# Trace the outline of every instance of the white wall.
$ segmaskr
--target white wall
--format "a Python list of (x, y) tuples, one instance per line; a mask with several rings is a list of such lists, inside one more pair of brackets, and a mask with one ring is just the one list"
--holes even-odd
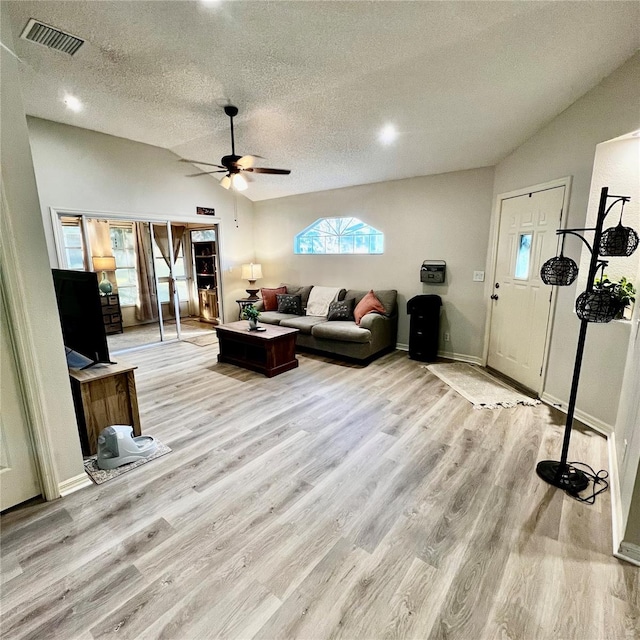
[[(52, 447), (52, 464), (56, 478), (48, 478), (53, 485), (83, 474), (82, 459), (59, 319), (55, 311), (56, 303), (32, 162), (27, 127), (18, 76), (17, 61), (2, 47), (0, 68), (1, 74), (0, 163), (2, 170), (2, 189), (6, 199), (1, 213), (4, 232), (0, 238), (3, 262), (3, 278), (9, 290), (7, 295), (8, 313), (15, 334), (18, 365), (22, 377), (21, 383), (29, 403), (29, 420), (36, 434), (38, 424), (49, 435)], [(11, 49), (13, 42), (8, 22), (3, 18), (0, 22), (2, 43)]]
[(240, 263), (253, 261), (253, 203), (243, 196), (237, 196), (237, 227), (234, 218), (234, 193), (221, 188), (215, 180), (207, 176), (188, 178), (184, 176), (197, 171), (192, 165), (178, 162), (178, 156), (164, 149), (92, 131), (35, 118), (28, 118), (29, 134), (51, 266), (57, 265), (49, 207), (90, 212), (113, 212), (133, 215), (152, 214), (160, 218), (207, 223), (207, 217), (199, 216), (195, 219), (196, 206), (215, 208), (217, 217), (221, 218), (220, 236), (223, 299), (226, 320), (237, 319), (236, 298), (245, 296), (246, 283), (240, 279)]
[[(588, 204), (596, 145), (640, 128), (640, 53), (636, 55), (537, 133), (496, 167), (494, 191), (495, 195), (570, 175), (574, 178), (567, 227), (583, 227)], [(629, 337), (629, 323), (616, 322), (605, 325), (590, 325), (578, 397), (578, 408), (598, 421), (612, 427), (615, 423)], [(579, 323), (574, 311), (576, 284), (570, 287), (559, 288), (545, 392), (566, 402), (569, 395)], [(564, 252), (579, 262), (581, 249), (580, 241), (567, 239)]]
[[(417, 294), (439, 294), (443, 299), (441, 333), (450, 332), (451, 342), (440, 344), (440, 350), (480, 359), (482, 355), (485, 311), (482, 283), (472, 281), (473, 270), (484, 270), (487, 249), (493, 179), (493, 168), (471, 170), (353, 187), (294, 196), (255, 203), (256, 259), (263, 264), (264, 280), (258, 284), (275, 285), (282, 281), (305, 284), (331, 285), (360, 289), (398, 289), (400, 314), (398, 340), (402, 344), (408, 344), (408, 317), (406, 313), (406, 301)], [(293, 255), (294, 236), (319, 217), (355, 216), (386, 234), (384, 255), (345, 255), (335, 256)], [(441, 259), (447, 262), (447, 284), (443, 286), (420, 284), (419, 268), (425, 259)]]
[[(586, 227), (593, 227), (596, 223), (602, 186), (608, 186), (610, 195), (624, 195), (631, 196), (631, 201), (625, 204), (622, 222), (624, 226), (631, 227), (640, 232), (640, 137), (626, 137), (602, 143), (596, 147), (586, 222)], [(631, 257), (610, 257), (604, 258), (610, 264), (604, 269), (610, 280), (616, 282), (623, 276), (637, 284), (635, 276), (640, 265), (640, 251), (636, 251)], [(584, 246), (581, 254), (580, 271), (577, 283), (578, 291), (584, 290), (586, 282), (591, 254)], [(616, 227), (620, 218), (621, 204), (617, 203), (606, 218), (604, 228)], [(609, 204), (614, 202), (610, 199)]]

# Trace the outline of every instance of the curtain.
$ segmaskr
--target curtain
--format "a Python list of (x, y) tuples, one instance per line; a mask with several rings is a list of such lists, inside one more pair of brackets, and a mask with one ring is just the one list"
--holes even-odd
[[(154, 224), (153, 229), (154, 237), (157, 245), (168, 267), (171, 268), (168, 235), (168, 233), (166, 225)], [(182, 242), (183, 237), (186, 229), (186, 225), (175, 225), (171, 225), (174, 262), (178, 255)]]
[(149, 223), (139, 222), (134, 222), (136, 250), (136, 267), (138, 282), (138, 289), (139, 295), (136, 307), (136, 319), (140, 321), (155, 321), (159, 320), (158, 311), (158, 302), (154, 276), (154, 268), (150, 229)]
[[(160, 251), (167, 266), (171, 269), (168, 234), (167, 226), (160, 224), (153, 224), (153, 233), (156, 244)], [(171, 228), (174, 262), (175, 264), (182, 242), (183, 237), (186, 229), (185, 225), (172, 224)], [(169, 298), (173, 302), (175, 291), (175, 281), (169, 277)], [(168, 307), (173, 311), (173, 303)]]

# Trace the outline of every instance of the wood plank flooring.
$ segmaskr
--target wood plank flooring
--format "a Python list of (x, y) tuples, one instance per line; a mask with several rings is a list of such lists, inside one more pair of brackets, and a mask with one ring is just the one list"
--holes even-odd
[[(127, 354), (126, 360), (139, 365), (136, 375), (143, 432), (154, 435), (173, 449), (171, 453), (103, 485), (87, 488), (57, 502), (27, 505), (2, 516), (2, 639), (163, 639), (167, 640), (316, 638), (493, 640), (512, 639), (616, 640), (640, 637), (640, 581), (637, 569), (611, 556), (609, 493), (592, 506), (582, 505), (541, 482), (534, 473), (536, 460), (559, 456), (563, 416), (546, 406), (479, 411), (404, 353), (394, 352), (364, 367), (301, 354), (299, 368), (271, 379), (216, 361), (217, 347), (178, 343)], [(586, 430), (574, 432), (571, 456), (606, 469), (606, 440)]]

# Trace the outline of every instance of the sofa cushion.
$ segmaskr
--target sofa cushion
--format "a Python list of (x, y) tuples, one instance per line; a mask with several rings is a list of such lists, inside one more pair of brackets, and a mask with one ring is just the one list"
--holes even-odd
[(287, 320), (296, 318), (300, 317), (293, 314), (286, 314), (280, 313), (276, 311), (268, 311), (266, 312), (262, 311), (258, 319), (259, 322), (263, 322), (267, 324), (274, 324), (278, 325), (283, 320)]
[(357, 326), (354, 321), (334, 321), (318, 324), (312, 328), (312, 334), (314, 338), (360, 343), (366, 343), (371, 341), (371, 331)]
[(360, 324), (362, 317), (371, 312), (375, 312), (383, 314), (385, 313), (385, 309), (381, 302), (371, 289), (360, 301), (356, 306), (354, 310), (354, 317), (356, 324)]
[[(384, 314), (388, 317), (394, 314), (396, 310), (397, 290), (374, 290), (374, 293), (385, 308)], [(345, 298), (355, 298), (357, 305), (368, 292), (364, 290), (347, 290)]]
[(306, 309), (308, 301), (309, 295), (314, 285), (303, 286), (281, 283), (280, 287), (286, 287), (286, 294), (300, 295), (301, 299), (301, 303), (303, 311)]
[(277, 303), (276, 294), (286, 294), (287, 292), (286, 287), (280, 287), (276, 288), (262, 288), (261, 293), (264, 305), (264, 311), (277, 311)]
[(307, 334), (311, 334), (313, 327), (319, 324), (326, 324), (326, 318), (319, 316), (290, 316), (280, 322), (280, 326), (291, 328), (299, 329), (301, 333)]
[(277, 311), (280, 313), (292, 314), (300, 316), (304, 314), (303, 313), (300, 295), (282, 294), (277, 294), (276, 297), (278, 306)]
[(329, 308), (327, 319), (329, 321), (354, 320), (353, 312), (355, 304), (355, 299), (353, 298), (331, 302)]

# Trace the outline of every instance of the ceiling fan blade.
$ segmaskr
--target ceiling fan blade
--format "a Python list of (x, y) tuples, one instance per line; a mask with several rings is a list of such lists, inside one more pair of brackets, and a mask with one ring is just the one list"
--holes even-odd
[(201, 165), (217, 167), (221, 169), (225, 169), (225, 167), (221, 165), (202, 161), (184, 159), (180, 158), (179, 161), (193, 164), (197, 164)]
[(236, 162), (236, 166), (240, 167), (242, 169), (247, 169), (253, 167), (256, 158), (265, 159), (260, 156), (256, 155), (244, 155)]
[(205, 175), (209, 175), (219, 173), (225, 173), (227, 169), (222, 169), (224, 170), (220, 170), (205, 172), (201, 172), (187, 175), (186, 177), (196, 177)]
[(243, 169), (246, 171), (258, 173), (269, 174), (289, 175), (291, 172), (291, 170), (260, 167), (252, 167), (254, 168)]

